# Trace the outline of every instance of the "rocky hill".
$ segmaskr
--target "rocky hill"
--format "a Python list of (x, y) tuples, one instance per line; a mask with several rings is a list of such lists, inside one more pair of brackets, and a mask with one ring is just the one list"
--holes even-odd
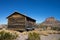
[(46, 26), (55, 27), (60, 27), (60, 21), (54, 18), (54, 17), (50, 17), (48, 18), (43, 22), (41, 24)]

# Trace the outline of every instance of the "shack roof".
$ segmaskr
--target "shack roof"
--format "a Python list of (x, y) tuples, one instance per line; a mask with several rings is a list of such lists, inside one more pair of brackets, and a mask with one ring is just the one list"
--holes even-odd
[(17, 14), (21, 15), (31, 20), (36, 21), (36, 20), (32, 18), (25, 15), (18, 12), (14, 12), (14, 13), (8, 16), (7, 18), (11, 17), (12, 15)]

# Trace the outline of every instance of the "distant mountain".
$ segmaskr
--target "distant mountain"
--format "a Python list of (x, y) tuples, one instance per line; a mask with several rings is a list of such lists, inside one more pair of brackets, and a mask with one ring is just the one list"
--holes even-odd
[(54, 17), (50, 17), (48, 18), (43, 22), (41, 24), (46, 26), (53, 27), (60, 27), (60, 21), (54, 18)]
[(0, 28), (7, 28), (7, 25), (6, 24), (2, 24), (1, 23)]

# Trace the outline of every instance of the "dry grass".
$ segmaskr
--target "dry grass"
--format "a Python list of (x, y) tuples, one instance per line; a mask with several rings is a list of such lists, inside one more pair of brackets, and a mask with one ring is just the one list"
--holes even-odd
[(27, 35), (27, 34), (35, 32), (35, 33), (39, 33), (41, 35), (45, 35), (46, 36), (50, 34), (60, 34), (60, 31), (48, 30), (42, 31), (33, 30), (33, 31), (26, 32), (28, 31), (26, 31), (21, 34)]

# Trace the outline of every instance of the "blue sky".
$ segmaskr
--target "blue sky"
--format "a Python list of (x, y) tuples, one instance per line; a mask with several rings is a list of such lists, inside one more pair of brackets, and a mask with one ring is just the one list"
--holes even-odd
[(0, 24), (7, 24), (8, 21), (7, 21), (6, 17), (10, 15), (11, 14), (16, 11), (26, 15), (33, 18), (37, 20), (37, 23), (41, 23), (42, 22), (47, 18), (51, 16), (52, 16), (58, 19), (59, 21), (60, 19), (60, 0), (0, 0)]

